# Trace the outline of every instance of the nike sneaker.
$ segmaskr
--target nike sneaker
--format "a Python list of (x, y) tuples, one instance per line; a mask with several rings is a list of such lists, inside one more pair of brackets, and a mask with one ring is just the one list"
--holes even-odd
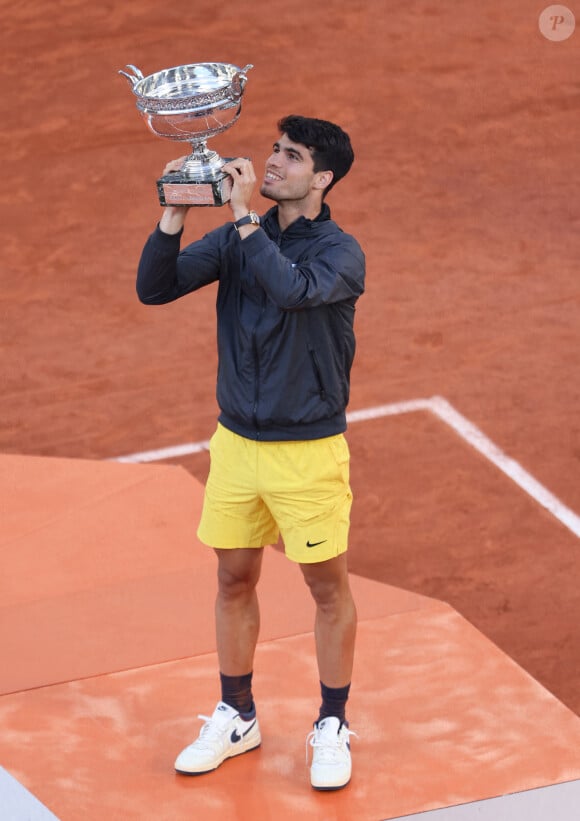
[(198, 738), (181, 752), (175, 762), (175, 771), (185, 774), (201, 774), (214, 770), (226, 759), (247, 752), (260, 746), (261, 740), (259, 725), (256, 717), (245, 721), (234, 708), (220, 701), (217, 705), (211, 717), (200, 715), (204, 722)]
[(308, 751), (308, 742), (313, 749), (310, 773), (312, 786), (319, 790), (335, 790), (346, 786), (350, 780), (352, 768), (349, 737), (356, 734), (349, 730), (346, 723), (341, 723), (338, 717), (326, 717), (315, 724), (313, 730), (307, 738), (307, 753)]

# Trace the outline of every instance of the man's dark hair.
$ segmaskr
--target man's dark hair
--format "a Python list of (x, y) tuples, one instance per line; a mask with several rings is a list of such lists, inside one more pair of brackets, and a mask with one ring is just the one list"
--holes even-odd
[(354, 160), (354, 154), (348, 134), (335, 124), (328, 121), (296, 115), (290, 115), (281, 119), (278, 123), (278, 128), (281, 134), (286, 134), (291, 141), (306, 146), (312, 154), (315, 172), (329, 170), (333, 171), (333, 179), (324, 191), (324, 197), (338, 181), (347, 174)]

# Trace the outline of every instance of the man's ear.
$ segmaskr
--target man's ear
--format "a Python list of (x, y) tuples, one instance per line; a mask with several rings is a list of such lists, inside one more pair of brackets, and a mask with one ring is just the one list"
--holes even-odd
[(314, 184), (314, 188), (324, 190), (329, 186), (332, 181), (334, 175), (331, 170), (324, 170), (316, 173)]

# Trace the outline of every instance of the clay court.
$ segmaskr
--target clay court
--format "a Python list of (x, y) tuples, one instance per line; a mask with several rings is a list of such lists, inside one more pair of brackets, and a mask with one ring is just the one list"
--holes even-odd
[[(358, 238), (367, 255), (367, 290), (357, 306), (358, 345), (350, 400), (353, 507), (350, 568), (353, 575), (446, 603), (575, 714), (580, 713), (580, 380), (578, 148), (580, 137), (580, 32), (559, 43), (543, 37), (537, 25), (543, 3), (490, 0), (460, 5), (423, 0), (394, 5), (378, 2), (256, 3), (90, 3), (85, 0), (56, 0), (49, 9), (34, 1), (4, 8), (2, 39), (3, 234), (0, 349), (2, 353), (0, 454), (96, 462), (143, 455), (159, 467), (180, 465), (203, 485), (210, 460), (202, 446), (216, 427), (214, 287), (155, 309), (138, 303), (133, 282), (141, 248), (160, 216), (154, 183), (168, 160), (184, 152), (147, 131), (119, 69), (132, 62), (146, 74), (171, 66), (208, 60), (252, 65), (239, 122), (211, 145), (224, 156), (249, 155), (261, 171), (281, 116), (296, 112), (337, 121), (350, 133), (357, 157), (353, 170), (327, 199), (337, 223)], [(230, 218), (226, 209), (199, 209), (188, 218), (186, 241)], [(33, 511), (40, 492), (23, 481)], [(270, 205), (256, 194), (254, 207), (262, 213)], [(185, 444), (183, 456), (165, 451)]]

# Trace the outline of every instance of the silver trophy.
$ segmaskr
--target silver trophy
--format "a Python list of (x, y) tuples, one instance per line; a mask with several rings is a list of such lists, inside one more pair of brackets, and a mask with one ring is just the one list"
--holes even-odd
[(243, 68), (223, 63), (197, 63), (170, 68), (145, 77), (139, 69), (132, 65), (125, 66), (131, 73), (118, 71), (129, 80), (137, 100), (136, 105), (150, 130), (158, 136), (191, 144), (192, 152), (185, 160), (180, 170), (161, 177), (157, 182), (160, 204), (167, 205), (221, 206), (230, 199), (232, 178), (221, 170), (226, 161), (207, 147), (207, 140), (231, 127), (238, 120), (248, 71), (254, 66), (248, 65)]

